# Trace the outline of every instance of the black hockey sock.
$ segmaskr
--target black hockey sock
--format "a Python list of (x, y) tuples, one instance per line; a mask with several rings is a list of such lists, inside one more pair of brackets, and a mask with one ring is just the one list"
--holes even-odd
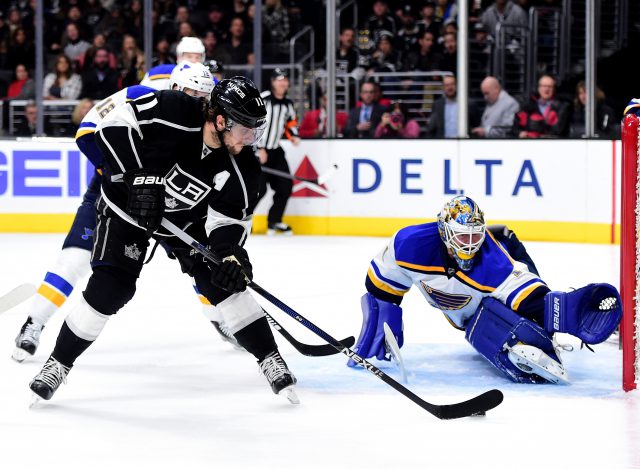
[(235, 333), (234, 335), (239, 344), (255, 357), (260, 362), (269, 354), (277, 350), (277, 345), (268, 323), (266, 317), (262, 317)]
[(93, 342), (81, 338), (74, 334), (64, 321), (58, 336), (54, 350), (51, 356), (65, 366), (72, 367), (75, 361)]

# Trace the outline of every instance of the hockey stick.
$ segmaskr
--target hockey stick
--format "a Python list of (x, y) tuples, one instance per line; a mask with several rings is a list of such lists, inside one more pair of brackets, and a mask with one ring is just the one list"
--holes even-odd
[[(305, 344), (298, 341), (271, 316), (265, 312), (267, 320), (274, 329), (275, 329), (289, 341), (297, 351), (303, 355), (308, 356), (316, 357), (332, 355), (339, 353), (334, 347), (328, 344), (320, 345)], [(351, 336), (339, 341), (346, 347), (351, 347), (355, 342), (355, 338)]]
[(298, 176), (282, 171), (263, 166), (261, 170), (265, 173), (293, 180), (304, 182), (308, 182), (317, 185), (321, 185), (331, 178), (338, 168), (337, 164), (333, 164), (326, 172), (320, 175), (316, 178), (307, 178)]
[(16, 287), (6, 294), (0, 297), (0, 314), (3, 313), (25, 301), (31, 297), (36, 293), (36, 287), (30, 283), (25, 283)]
[(395, 362), (401, 374), (401, 381), (404, 385), (408, 383), (408, 379), (406, 370), (403, 358), (400, 351), (400, 348), (390, 328), (386, 322), (383, 322), (383, 328), (385, 339), (385, 345), (389, 353)]
[[(248, 287), (263, 297), (327, 342), (337, 350), (353, 360), (367, 370), (428, 412), (440, 419), (452, 419), (477, 415), (484, 415), (486, 411), (494, 408), (502, 402), (503, 398), (502, 392), (496, 389), (491, 390), (464, 402), (446, 405), (438, 405), (427, 402), (402, 385), (344, 345), (305, 318), (254, 282), (249, 280)], [(162, 226), (211, 261), (217, 263), (221, 262), (220, 257), (208, 249), (168, 220), (163, 217)]]

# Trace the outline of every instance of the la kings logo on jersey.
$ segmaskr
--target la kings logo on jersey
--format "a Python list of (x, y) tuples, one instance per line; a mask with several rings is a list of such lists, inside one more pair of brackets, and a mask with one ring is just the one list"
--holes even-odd
[(165, 179), (166, 192), (165, 203), (165, 208), (167, 212), (189, 210), (205, 198), (210, 191), (211, 187), (185, 171), (178, 164), (177, 163), (169, 172)]

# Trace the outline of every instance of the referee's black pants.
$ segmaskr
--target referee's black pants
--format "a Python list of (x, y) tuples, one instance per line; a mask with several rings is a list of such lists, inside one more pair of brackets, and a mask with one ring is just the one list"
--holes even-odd
[[(260, 197), (262, 198), (266, 192), (267, 182), (274, 191), (273, 200), (273, 204), (268, 213), (268, 226), (281, 222), (286, 206), (288, 200), (291, 195), (293, 186), (292, 180), (284, 177), (263, 173), (261, 174), (260, 187)], [(284, 150), (280, 147), (271, 150), (267, 149), (268, 158), (264, 166), (270, 168), (288, 173), (290, 173), (290, 169), (286, 160)]]

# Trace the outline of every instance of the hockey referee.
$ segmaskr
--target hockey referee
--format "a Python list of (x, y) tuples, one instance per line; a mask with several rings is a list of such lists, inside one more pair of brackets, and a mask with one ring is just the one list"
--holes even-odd
[[(286, 97), (289, 86), (289, 80), (288, 73), (284, 70), (276, 68), (271, 75), (271, 91), (266, 91), (261, 94), (266, 106), (268, 127), (257, 145), (257, 154), (262, 165), (269, 168), (289, 173), (289, 167), (286, 160), (284, 150), (280, 145), (280, 141), (283, 135), (295, 145), (299, 143), (296, 115), (292, 101)], [(284, 177), (267, 174), (263, 172), (261, 177), (260, 198), (265, 195), (267, 182), (274, 191), (273, 203), (268, 213), (268, 234), (292, 234), (291, 227), (281, 221), (283, 216), (287, 202), (292, 192), (292, 180)]]

